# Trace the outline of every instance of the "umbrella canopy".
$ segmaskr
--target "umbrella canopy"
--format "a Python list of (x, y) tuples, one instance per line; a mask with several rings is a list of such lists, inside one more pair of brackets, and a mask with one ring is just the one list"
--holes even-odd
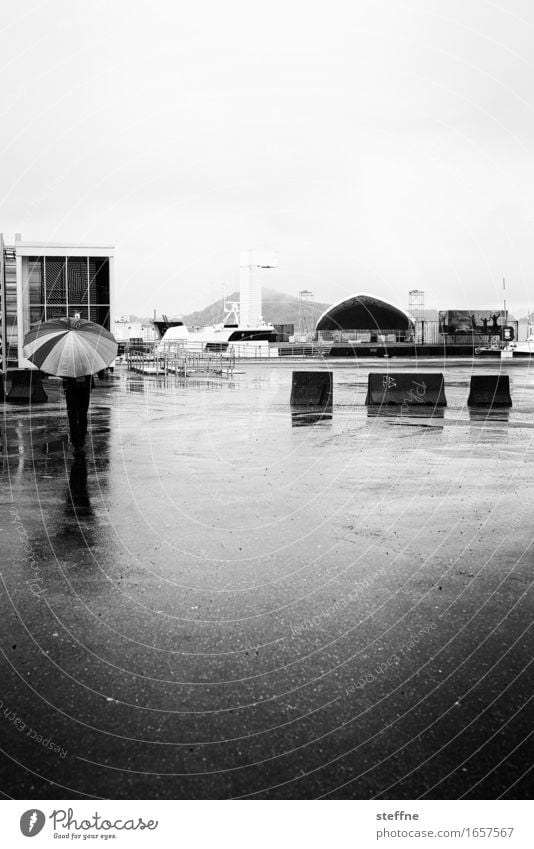
[(63, 377), (79, 377), (96, 373), (110, 365), (117, 355), (118, 345), (112, 334), (99, 324), (82, 319), (65, 317), (42, 322), (36, 329), (32, 330), (25, 336), (23, 351), (25, 357), (45, 373)]

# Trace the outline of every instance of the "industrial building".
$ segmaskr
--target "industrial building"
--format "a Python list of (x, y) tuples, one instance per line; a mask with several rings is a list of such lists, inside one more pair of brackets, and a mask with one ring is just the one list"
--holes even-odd
[(413, 313), (376, 296), (364, 293), (357, 293), (334, 304), (321, 315), (316, 326), (316, 339), (322, 346), (330, 344), (329, 354), (333, 356), (472, 356), (488, 348), (494, 351), (514, 342), (518, 337), (518, 324), (506, 310), (448, 310), (437, 312), (423, 309), (423, 292), (414, 289), (409, 296), (419, 295), (419, 308)]
[(377, 342), (410, 342), (414, 340), (415, 320), (406, 310), (370, 294), (359, 293), (339, 301), (327, 309), (319, 318), (316, 328), (319, 341), (335, 341), (339, 342), (352, 341), (376, 343)]
[(30, 363), (22, 355), (24, 335), (40, 322), (48, 319), (77, 314), (82, 318), (97, 322), (109, 330), (112, 326), (114, 280), (113, 271), (114, 249), (112, 245), (23, 241), (19, 233), (12, 244), (6, 244), (0, 233), (0, 360), (2, 369), (29, 367)]

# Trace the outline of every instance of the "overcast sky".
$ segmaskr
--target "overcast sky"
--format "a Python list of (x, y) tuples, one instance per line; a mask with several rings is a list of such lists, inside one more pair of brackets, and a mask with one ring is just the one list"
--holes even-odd
[(197, 309), (238, 287), (240, 251), (251, 247), (276, 251), (280, 262), (270, 285), (291, 294), (308, 287), (318, 300), (332, 302), (358, 291), (372, 292), (407, 306), (409, 288), (424, 289), (427, 308), (500, 307), (505, 275), (509, 305), (517, 315), (534, 306), (534, 4), (528, 0), (389, 0), (232, 2), (109, 0), (31, 0), (2, 6), (0, 42), (1, 92), (0, 229), (9, 240), (18, 231), (26, 238), (55, 241), (98, 241), (116, 244), (116, 303), (120, 312), (181, 314)]

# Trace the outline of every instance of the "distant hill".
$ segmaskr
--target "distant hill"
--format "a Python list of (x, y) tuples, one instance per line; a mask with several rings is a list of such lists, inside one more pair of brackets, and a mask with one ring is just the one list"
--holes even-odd
[[(306, 302), (301, 305), (299, 297), (264, 288), (262, 293), (263, 317), (265, 321), (275, 324), (294, 324), (297, 332), (301, 315), (308, 324), (314, 327), (318, 317), (331, 305), (317, 302), (311, 303)], [(224, 316), (224, 300), (220, 299), (202, 310), (181, 316), (186, 326), (206, 326), (221, 322)], [(239, 301), (239, 292), (235, 292), (226, 297), (226, 302)]]

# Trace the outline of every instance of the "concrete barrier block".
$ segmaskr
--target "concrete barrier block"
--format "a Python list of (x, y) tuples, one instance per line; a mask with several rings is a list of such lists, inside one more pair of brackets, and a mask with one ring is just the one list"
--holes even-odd
[(6, 397), (6, 401), (15, 402), (41, 403), (47, 401), (48, 397), (43, 387), (41, 375), (39, 371), (31, 369), (15, 369), (8, 372), (11, 382), (11, 386)]
[(512, 400), (510, 392), (509, 375), (471, 375), (470, 391), (467, 403), (469, 407), (512, 407)]
[(366, 406), (396, 405), (406, 407), (429, 406), (442, 407), (447, 405), (444, 384), (444, 377), (442, 373), (374, 373), (370, 372), (368, 378), (368, 390), (366, 400)]
[(292, 385), (290, 402), (291, 406), (331, 407), (333, 403), (333, 373), (330, 371), (293, 371), (292, 376)]

